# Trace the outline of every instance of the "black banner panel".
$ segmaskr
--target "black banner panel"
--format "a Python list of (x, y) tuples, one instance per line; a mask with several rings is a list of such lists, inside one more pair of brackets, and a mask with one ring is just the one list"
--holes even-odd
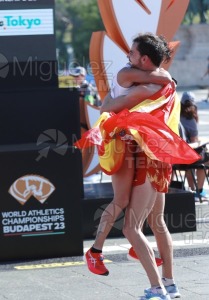
[(56, 60), (55, 42), (54, 9), (54, 0), (46, 1), (42, 0), (30, 1), (0, 1), (0, 37), (1, 41), (0, 48), (0, 52), (7, 58), (8, 62), (13, 62), (16, 60), (20, 62), (27, 62), (29, 58), (33, 58), (39, 61), (45, 61), (43, 60), (51, 61)]
[(80, 155), (79, 151), (73, 151), (69, 146), (64, 156), (58, 154), (54, 151), (46, 158), (37, 161), (37, 150), (0, 153), (0, 162), (1, 166), (0, 177), (0, 241), (1, 245), (0, 260), (60, 257), (78, 255), (83, 255), (82, 232), (81, 197), (82, 188), (80, 179), (76, 170), (79, 165)]
[[(29, 59), (28, 62), (22, 62), (16, 61), (18, 62), (3, 64), (2, 69), (0, 66), (0, 90), (3, 91), (9, 91), (13, 90), (17, 91), (24, 89), (29, 90), (32, 88), (53, 88), (58, 86), (57, 65), (57, 61), (34, 61), (31, 59)], [(0, 65), (2, 65), (0, 61)], [(0, 56), (1, 58), (1, 53)]]
[[(0, 93), (0, 145), (7, 147), (7, 145), (17, 145), (34, 144), (38, 147), (41, 146), (41, 140), (56, 146), (56, 139), (60, 144), (65, 144), (66, 140), (69, 146), (72, 146), (76, 138), (80, 136), (79, 108), (78, 93), (75, 89), (74, 91), (67, 89), (57, 89), (43, 89), (27, 90), (15, 92), (4, 92)], [(59, 140), (63, 134), (63, 137), (60, 142)], [(42, 137), (46, 134), (46, 138)]]
[[(47, 86), (58, 86), (57, 75), (56, 50), (56, 45), (54, 17), (54, 1), (34, 0), (33, 1), (25, 0), (12, 1), (0, 0), (0, 79), (1, 77), (0, 85), (1, 89), (8, 89), (9, 85), (5, 85), (9, 80), (10, 84), (10, 88), (23, 88)], [(46, 76), (50, 69), (50, 75)]]
[(25, 91), (17, 93), (0, 93), (0, 100), (0, 138), (1, 142), (0, 149), (0, 242), (1, 246), (0, 257), (1, 261), (10, 260), (44, 258), (78, 255), (83, 255), (82, 213), (81, 200), (83, 193), (81, 153), (71, 145), (75, 136), (79, 137), (80, 126), (79, 121), (79, 108), (78, 93), (65, 89), (53, 90), (37, 90), (29, 92)]

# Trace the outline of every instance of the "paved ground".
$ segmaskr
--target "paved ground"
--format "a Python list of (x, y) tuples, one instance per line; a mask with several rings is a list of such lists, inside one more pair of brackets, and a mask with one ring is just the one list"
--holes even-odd
[[(97, 276), (89, 272), (83, 262), (81, 257), (71, 257), (40, 260), (38, 261), (25, 261), (0, 263), (0, 300), (90, 300), (116, 300), (114, 299), (127, 300), (138, 299), (143, 293), (143, 289), (149, 286), (147, 278), (140, 264), (128, 261), (126, 257), (129, 245), (126, 239), (122, 238), (108, 239), (105, 244), (104, 253), (109, 262), (107, 263), (111, 274), (107, 277)], [(186, 233), (172, 234), (174, 245), (174, 258), (175, 277), (181, 292), (183, 300), (204, 300), (209, 298), (209, 207), (208, 202), (200, 203), (196, 202), (197, 231)], [(209, 138), (209, 104), (203, 101), (207, 95), (207, 90), (193, 90), (197, 95), (200, 118), (200, 136), (205, 139)], [(84, 242), (84, 251), (92, 245), (93, 241), (89, 240)], [(148, 237), (154, 248), (156, 247), (153, 236)], [(209, 192), (209, 187), (205, 183), (205, 189)], [(103, 180), (109, 180), (109, 177), (103, 177)]]

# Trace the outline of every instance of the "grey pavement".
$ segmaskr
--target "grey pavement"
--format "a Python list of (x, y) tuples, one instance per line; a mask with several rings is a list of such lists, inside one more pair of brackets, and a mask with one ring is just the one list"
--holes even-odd
[[(129, 300), (138, 299), (143, 293), (144, 288), (149, 286), (147, 277), (140, 263), (132, 262), (128, 261), (126, 255), (130, 246), (128, 242), (125, 238), (110, 238), (105, 241), (104, 253), (110, 273), (108, 277), (98, 276), (89, 272), (81, 257), (62, 257), (51, 259), (3, 262), (0, 263), (0, 300), (110, 300)], [(196, 210), (197, 230), (194, 232), (180, 233), (172, 234), (174, 246), (174, 268), (175, 278), (182, 295), (181, 299), (186, 300), (204, 300), (209, 298), (209, 206), (207, 201), (202, 203), (196, 202)], [(206, 140), (209, 136), (209, 104), (203, 101), (207, 95), (207, 90), (193, 90), (197, 94), (200, 117), (200, 135)], [(84, 252), (92, 245), (93, 240), (84, 240)], [(155, 241), (153, 236), (147, 236), (153, 248), (156, 249)], [(205, 184), (205, 189), (209, 194), (209, 186)], [(103, 176), (102, 180), (109, 180), (109, 177)]]

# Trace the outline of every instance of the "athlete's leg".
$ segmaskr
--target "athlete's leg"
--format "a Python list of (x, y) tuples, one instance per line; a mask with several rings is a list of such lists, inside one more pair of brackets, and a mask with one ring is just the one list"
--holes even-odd
[(144, 184), (133, 187), (131, 199), (129, 204), (126, 210), (125, 221), (123, 232), (126, 237), (134, 248), (134, 249), (140, 260), (148, 276), (150, 283), (152, 287), (159, 286), (164, 289), (158, 269), (155, 260), (154, 252), (147, 239), (143, 234), (142, 229), (144, 222), (152, 209), (157, 197), (157, 192), (153, 188), (149, 180), (147, 178)]
[(106, 208), (101, 217), (99, 226), (97, 232), (96, 238), (93, 247), (101, 251), (104, 244), (106, 238), (113, 226), (115, 221), (124, 208), (126, 208), (129, 202), (131, 192), (134, 173), (134, 159), (131, 146), (127, 146), (126, 149), (125, 158), (123, 164), (117, 173), (112, 176), (112, 182), (114, 197), (112, 201)]
[(116, 174), (112, 176), (112, 182), (114, 194), (114, 197), (112, 201), (106, 208), (101, 217), (94, 245), (86, 252), (84, 258), (90, 271), (95, 274), (100, 275), (108, 275), (109, 271), (104, 264), (103, 259), (102, 250), (105, 240), (111, 229), (115, 221), (124, 208), (128, 205), (130, 197), (131, 192), (134, 173), (134, 164), (135, 166), (133, 155), (130, 150), (129, 146), (126, 147), (125, 158), (123, 164), (119, 170)]
[(164, 219), (165, 194), (163, 193), (157, 193), (157, 198), (151, 212), (147, 218), (148, 222), (149, 225), (155, 236), (155, 237), (160, 255), (163, 260), (162, 271), (162, 276), (168, 278), (173, 278), (173, 248), (172, 239)]
[(181, 297), (178, 287), (175, 283), (173, 272), (173, 248), (172, 239), (165, 222), (164, 219), (165, 194), (161, 193), (158, 193), (156, 201), (151, 212), (148, 217), (148, 223), (154, 234), (156, 239), (159, 252), (163, 260), (162, 271), (162, 281), (165, 287), (171, 298), (172, 299)]

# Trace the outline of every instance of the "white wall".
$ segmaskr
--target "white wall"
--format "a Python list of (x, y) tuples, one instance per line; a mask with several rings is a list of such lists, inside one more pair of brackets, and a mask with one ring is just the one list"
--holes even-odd
[(178, 87), (192, 87), (190, 86), (206, 87), (209, 83), (209, 76), (206, 76), (203, 81), (201, 78), (206, 70), (208, 62), (207, 59), (209, 56), (209, 24), (199, 24), (197, 25), (182, 25), (179, 29), (173, 40), (179, 40), (181, 43), (173, 62), (169, 70), (171, 74), (178, 82)]

